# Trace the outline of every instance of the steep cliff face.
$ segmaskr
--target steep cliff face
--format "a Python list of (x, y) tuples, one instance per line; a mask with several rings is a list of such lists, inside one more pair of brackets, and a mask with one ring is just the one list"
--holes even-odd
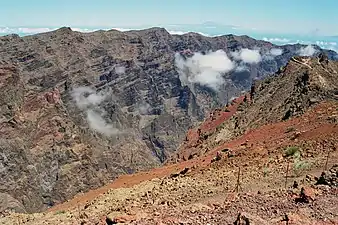
[(334, 61), (329, 61), (325, 55), (321, 54), (317, 57), (292, 57), (288, 64), (274, 76), (256, 83), (253, 87), (252, 99), (251, 103), (247, 102), (242, 104), (242, 109), (236, 118), (238, 130), (243, 131), (247, 129), (267, 124), (272, 122), (285, 121), (292, 117), (298, 116), (304, 113), (311, 107), (323, 101), (338, 101), (338, 64)]
[[(1, 60), (0, 77), (1, 81), (0, 110), (0, 176), (1, 180), (0, 193), (8, 195), (20, 206), (16, 208), (32, 212), (44, 209), (86, 190), (97, 187), (116, 178), (119, 174), (128, 173), (157, 166), (166, 160), (170, 154), (174, 152), (184, 138), (188, 128), (202, 120), (214, 107), (224, 105), (231, 97), (239, 95), (241, 91), (250, 88), (252, 79), (265, 76), (277, 70), (283, 65), (304, 46), (296, 45), (278, 47), (282, 52), (271, 57), (271, 49), (278, 48), (267, 42), (258, 41), (246, 36), (237, 36), (229, 35), (211, 38), (192, 33), (184, 35), (170, 35), (165, 29), (155, 28), (139, 31), (120, 32), (115, 30), (83, 34), (67, 28), (62, 28), (56, 31), (21, 38), (15, 35), (0, 37), (0, 52)], [(238, 68), (241, 64), (235, 60), (242, 48), (259, 48), (260, 55), (268, 55), (270, 59), (244, 64), (245, 70), (234, 70), (222, 73), (222, 83), (215, 88), (198, 83), (185, 84), (177, 68), (177, 52), (181, 52), (182, 58), (189, 59), (195, 51), (205, 55), (212, 51), (223, 50)], [(332, 58), (335, 53), (326, 51)]]

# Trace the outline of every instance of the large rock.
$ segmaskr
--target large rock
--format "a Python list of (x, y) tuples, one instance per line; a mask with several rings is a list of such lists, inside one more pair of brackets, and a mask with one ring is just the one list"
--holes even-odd
[(328, 185), (329, 186), (334, 187), (338, 187), (338, 165), (334, 165), (331, 169), (322, 173), (318, 180), (316, 184)]
[(9, 195), (5, 193), (0, 193), (0, 213), (3, 212), (14, 212), (25, 213), (26, 211), (23, 205), (16, 199)]

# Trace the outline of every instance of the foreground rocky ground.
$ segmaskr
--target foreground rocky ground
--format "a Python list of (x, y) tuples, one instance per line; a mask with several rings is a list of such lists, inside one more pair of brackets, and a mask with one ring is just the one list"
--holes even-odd
[[(247, 218), (251, 224), (288, 224), (283, 220), (288, 219), (290, 224), (338, 224), (338, 179), (337, 175), (338, 150), (338, 129), (337, 122), (332, 119), (338, 117), (338, 103), (334, 101), (320, 104), (312, 108), (302, 116), (285, 121), (268, 125), (255, 129), (224, 145), (220, 160), (214, 162), (215, 155), (219, 148), (215, 148), (203, 156), (150, 171), (121, 177), (111, 184), (100, 189), (81, 195), (65, 203), (52, 208), (48, 212), (35, 214), (20, 214), (12, 213), (0, 219), (0, 224), (113, 224), (117, 223), (136, 224), (234, 224), (240, 212), (243, 222)], [(300, 155), (300, 159), (293, 156), (289, 158), (285, 155), (289, 146), (296, 148)], [(330, 171), (321, 176), (326, 167)], [(287, 182), (285, 178), (288, 166), (289, 168)], [(239, 182), (238, 177), (239, 167), (240, 171)]]

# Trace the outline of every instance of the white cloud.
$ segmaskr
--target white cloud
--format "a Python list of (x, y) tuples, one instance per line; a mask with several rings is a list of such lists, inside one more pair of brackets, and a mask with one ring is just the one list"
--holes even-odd
[(181, 27), (181, 25), (175, 24), (170, 24), (166, 26), (173, 27)]
[(189, 32), (179, 31), (167, 31), (171, 34), (176, 35), (182, 35), (186, 33), (187, 33)]
[(142, 115), (147, 115), (150, 111), (151, 107), (148, 103), (144, 102), (143, 102), (139, 104), (138, 109), (139, 113)]
[(72, 96), (76, 103), (79, 109), (86, 109), (95, 106), (99, 105), (105, 98), (105, 95), (101, 94), (97, 94), (94, 90), (89, 87), (77, 87), (79, 88), (75, 88), (72, 92)]
[(313, 45), (308, 45), (308, 46), (301, 48), (298, 53), (299, 53), (300, 56), (313, 56), (316, 52), (317, 51), (314, 47)]
[(4, 34), (8, 33), (12, 33), (11, 30), (11, 28), (7, 27), (1, 27), (0, 29), (0, 33)]
[(0, 33), (4, 34), (15, 33), (36, 34), (34, 33), (37, 33), (48, 32), (56, 29), (54, 28), (23, 28), (25, 27), (17, 28), (5, 27), (1, 27), (0, 29)]
[(270, 38), (264, 37), (263, 40), (269, 42), (275, 42), (282, 43), (286, 43), (290, 42), (290, 40), (285, 38)]
[[(168, 30), (168, 34), (169, 33), (173, 35), (183, 35), (191, 32), (189, 31), (178, 31)], [(200, 35), (208, 37), (211, 37), (211, 35), (201, 32), (192, 32), (195, 33), (200, 34)]]
[(296, 43), (307, 45), (315, 44), (323, 48), (334, 50), (336, 50), (336, 48), (335, 48), (338, 44), (337, 42), (328, 40), (316, 40), (318, 41), (308, 40), (291, 39), (281, 38), (271, 38), (264, 37), (262, 40), (277, 44), (281, 45), (282, 44), (298, 44)]
[(56, 29), (48, 28), (18, 28), (18, 32), (21, 33), (31, 33), (29, 34), (37, 33), (48, 32)]
[(215, 52), (210, 52), (204, 55), (200, 53), (195, 53), (192, 57), (185, 59), (179, 54), (175, 54), (175, 62), (179, 75), (181, 82), (185, 85), (191, 86), (189, 85), (196, 83), (209, 87), (216, 90), (225, 82), (221, 74), (226, 73), (234, 69), (235, 65), (228, 57), (226, 53), (222, 50), (219, 50)]
[(244, 66), (242, 62), (241, 64), (236, 67), (236, 72), (250, 71), (249, 70), (249, 69), (245, 64)]
[(77, 107), (86, 113), (86, 118), (90, 128), (95, 131), (100, 133), (106, 136), (113, 136), (121, 132), (111, 124), (105, 121), (103, 117), (106, 112), (98, 105), (106, 99), (107, 94), (102, 93), (96, 93), (96, 91), (89, 87), (77, 87), (72, 92), (72, 96), (76, 103)]
[(120, 131), (111, 124), (106, 122), (100, 113), (98, 113), (91, 109), (90, 109), (86, 112), (87, 116), (87, 120), (90, 127), (93, 130), (103, 134), (107, 136), (112, 136), (120, 133)]
[(337, 42), (329, 41), (316, 41), (316, 45), (320, 46), (321, 48), (330, 49), (337, 52)]
[[(98, 29), (81, 28), (74, 28), (76, 27), (72, 28), (74, 27), (70, 28), (74, 31), (80, 32), (84, 33), (93, 32), (97, 30), (100, 30)], [(107, 29), (101, 29), (104, 30), (109, 30)]]
[(236, 60), (240, 60), (244, 62), (244, 63), (253, 64), (259, 63), (262, 59), (262, 58), (260, 54), (259, 50), (253, 50), (245, 48), (238, 51), (232, 52), (231, 54)]
[(106, 31), (111, 30), (117, 30), (123, 32), (132, 30), (133, 29), (125, 28), (120, 28), (116, 27), (112, 28), (78, 28), (74, 27), (70, 28), (74, 31), (76, 31), (84, 33), (92, 32), (100, 30)]
[(263, 60), (267, 60), (270, 61), (274, 60), (275, 57), (281, 55), (283, 52), (283, 50), (278, 48), (273, 48), (271, 49), (262, 56)]
[[(114, 27), (116, 28), (110, 28), (116, 30), (123, 32), (128, 31), (130, 31), (134, 29), (124, 28), (118, 28)], [(137, 29), (136, 28), (136, 30), (137, 30)]]
[(283, 51), (282, 49), (277, 48), (273, 48), (271, 49), (270, 50), (270, 54), (273, 56), (277, 56), (282, 55)]
[(331, 46), (329, 45), (333, 46), (336, 46), (338, 44), (336, 42), (332, 42), (320, 41), (316, 41), (316, 44), (320, 46)]
[(115, 67), (115, 72), (118, 74), (124, 74), (126, 69), (126, 68), (122, 66), (119, 66)]

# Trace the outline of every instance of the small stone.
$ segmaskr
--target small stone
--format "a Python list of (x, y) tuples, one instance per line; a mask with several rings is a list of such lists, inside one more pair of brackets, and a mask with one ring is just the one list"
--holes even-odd
[(315, 196), (314, 190), (310, 188), (306, 188), (302, 187), (301, 190), (301, 191), (298, 198), (294, 199), (297, 201), (295, 202), (302, 203), (309, 203), (309, 202), (314, 200), (314, 194)]
[(311, 181), (312, 181), (312, 177), (310, 175), (306, 175), (306, 180)]
[(128, 223), (132, 222), (136, 220), (136, 217), (133, 215), (119, 215), (115, 213), (112, 213), (107, 216), (106, 217), (106, 223), (107, 225), (121, 223)]

